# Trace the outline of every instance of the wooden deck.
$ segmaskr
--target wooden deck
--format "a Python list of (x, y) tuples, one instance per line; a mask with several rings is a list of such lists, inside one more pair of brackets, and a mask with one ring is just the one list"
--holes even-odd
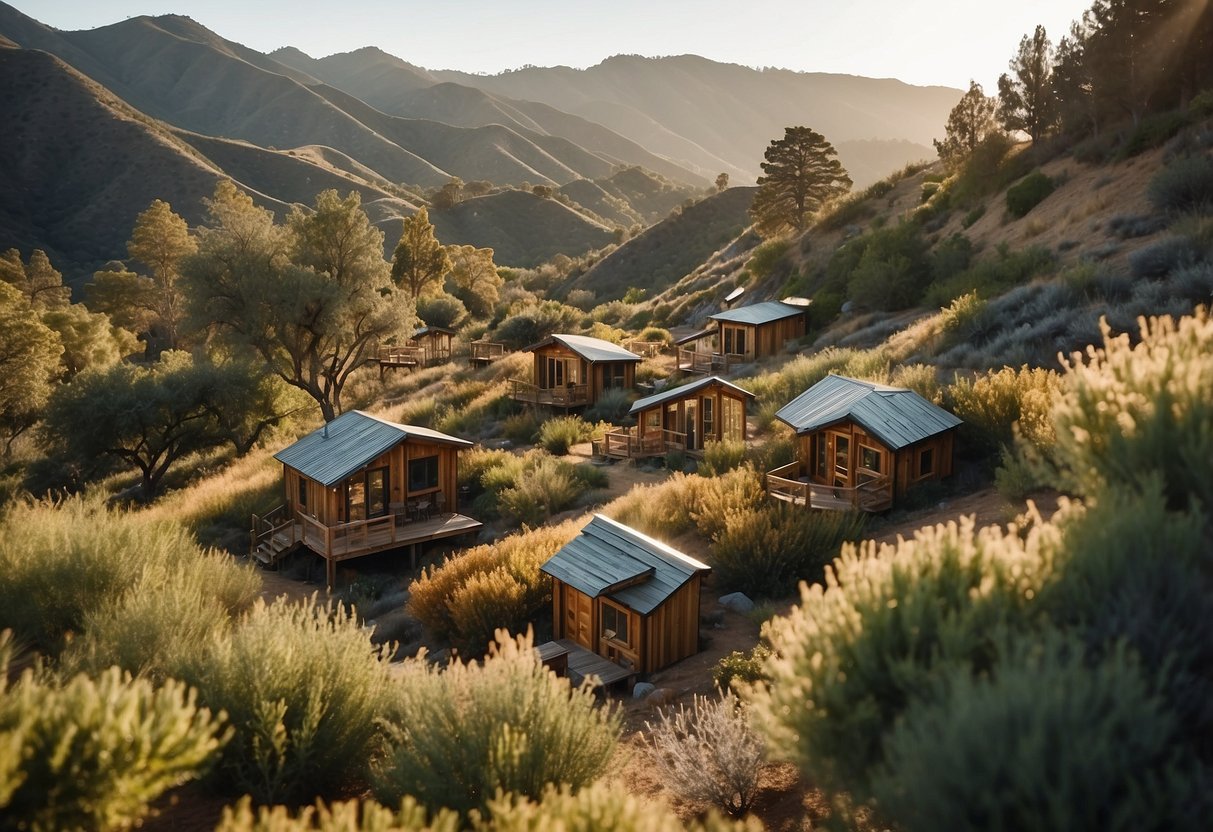
[(686, 450), (686, 435), (679, 432), (664, 430), (659, 433), (652, 433), (641, 436), (637, 435), (637, 428), (633, 427), (610, 431), (604, 435), (602, 446), (603, 455), (609, 458), (620, 459), (633, 459), (662, 456), (672, 450)]
[(469, 362), (474, 366), (487, 365), (503, 357), (506, 351), (505, 344), (481, 340), (470, 342), (470, 349)]
[(381, 377), (387, 369), (405, 368), (412, 370), (426, 362), (425, 352), (421, 347), (413, 346), (387, 346), (379, 348), (378, 355), (378, 361)]
[(707, 353), (680, 348), (677, 353), (677, 361), (676, 366), (679, 371), (708, 375), (729, 373), (733, 367), (745, 363), (746, 357), (740, 354)]
[(771, 498), (808, 508), (824, 510), (855, 510), (869, 512), (884, 511), (892, 506), (892, 482), (885, 476), (852, 488), (835, 487), (811, 482), (801, 474), (798, 461), (766, 473), (764, 478), (767, 492)]
[(512, 389), (511, 398), (518, 402), (556, 407), (567, 409), (589, 405), (589, 389), (587, 384), (570, 385), (552, 388), (542, 388), (528, 381), (511, 378)]
[(639, 671), (624, 667), (594, 653), (569, 639), (561, 639), (538, 646), (541, 656), (547, 646), (553, 644), (567, 651), (567, 670), (568, 676), (574, 685), (590, 684), (590, 686), (607, 688), (619, 682), (635, 677)]

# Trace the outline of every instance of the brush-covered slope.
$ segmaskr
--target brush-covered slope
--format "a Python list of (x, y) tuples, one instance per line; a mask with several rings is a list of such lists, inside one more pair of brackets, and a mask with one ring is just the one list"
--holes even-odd
[(565, 293), (577, 289), (592, 291), (599, 302), (622, 298), (630, 287), (644, 289), (649, 296), (658, 295), (670, 285), (708, 259), (712, 254), (738, 236), (749, 222), (748, 213), (756, 188), (731, 188), (696, 203), (658, 223), (624, 244), (563, 287)]
[[(657, 153), (696, 166), (704, 175), (726, 170), (740, 182), (754, 181), (765, 146), (791, 124), (808, 124), (836, 143), (865, 139), (900, 139), (927, 146), (940, 132), (961, 91), (942, 87), (917, 87), (894, 80), (780, 70), (758, 70), (688, 55), (656, 59), (619, 55), (583, 71), (565, 67), (524, 69), (488, 77), (437, 70), (432, 75), (512, 98), (542, 102), (602, 124)], [(886, 168), (899, 167), (909, 160), (890, 151)]]
[(592, 180), (577, 179), (561, 187), (559, 192), (607, 224), (626, 229), (644, 223), (644, 219), (627, 201), (609, 193), (598, 183)]
[[(438, 238), (445, 243), (472, 243), (493, 248), (497, 264), (523, 267), (533, 267), (558, 254), (575, 256), (610, 243), (613, 238), (612, 230), (553, 199), (545, 199), (525, 191), (512, 190), (465, 200), (448, 211), (429, 213)], [(399, 228), (384, 231), (392, 240), (399, 237)]]

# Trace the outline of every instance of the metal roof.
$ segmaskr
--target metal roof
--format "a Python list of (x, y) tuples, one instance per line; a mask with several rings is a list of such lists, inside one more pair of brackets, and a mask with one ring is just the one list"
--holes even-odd
[(411, 338), (419, 338), (431, 333), (439, 333), (452, 335), (456, 335), (457, 331), (450, 328), (434, 325), (428, 325), (417, 328)]
[(630, 408), (629, 416), (642, 410), (671, 401), (675, 401), (697, 393), (713, 385), (717, 384), (743, 396), (753, 399), (754, 394), (738, 386), (716, 376), (710, 376), (691, 383), (638, 399)]
[(760, 325), (800, 315), (805, 315), (807, 307), (789, 304), (779, 301), (769, 301), (724, 311), (707, 316), (711, 320), (756, 325)]
[(598, 514), (581, 531), (579, 535), (554, 554), (540, 569), (546, 573), (590, 597), (604, 595), (638, 613), (646, 616), (663, 603), (696, 574), (710, 571), (710, 567), (674, 549), (627, 526)]
[(605, 340), (587, 336), (567, 334), (554, 334), (542, 341), (527, 347), (525, 351), (532, 351), (556, 341), (560, 343), (589, 362), (632, 361), (642, 361), (641, 357), (617, 345)]
[(960, 425), (963, 421), (909, 389), (886, 386), (832, 374), (818, 382), (778, 411), (776, 417), (790, 426), (799, 434), (811, 433), (832, 424), (849, 419), (857, 423), (892, 450), (898, 450)]
[(355, 409), (345, 413), (275, 454), (274, 458), (310, 479), (329, 487), (337, 484), (396, 445), (410, 438), (462, 447), (470, 447), (473, 443), (428, 428), (398, 424)]
[(717, 331), (717, 327), (710, 327), (679, 338), (674, 343), (678, 346), (705, 338), (709, 336), (715, 335)]

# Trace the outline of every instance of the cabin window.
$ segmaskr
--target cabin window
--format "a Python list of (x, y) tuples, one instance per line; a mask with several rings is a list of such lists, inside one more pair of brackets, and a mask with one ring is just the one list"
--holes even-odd
[(540, 386), (548, 389), (566, 386), (566, 362), (561, 358), (547, 357), (543, 364), (544, 376), (541, 380)]
[(366, 485), (364, 477), (356, 477), (347, 481), (346, 498), (347, 507), (346, 518), (348, 522), (357, 522), (366, 520)]
[(723, 409), (723, 424), (722, 439), (745, 440), (745, 410), (743, 402), (737, 399), (726, 397), (722, 399)]
[(677, 404), (669, 404), (666, 409), (665, 422), (664, 426), (666, 430), (680, 433), (678, 422), (678, 408)]
[(380, 517), (386, 515), (388, 511), (388, 470), (385, 466), (377, 469), (368, 470), (366, 476), (366, 510), (368, 518)]
[(702, 426), (702, 439), (704, 442), (711, 441), (716, 439), (714, 420), (714, 400), (710, 398), (701, 398)]
[(811, 457), (813, 466), (812, 475), (822, 479), (826, 478), (827, 466), (827, 462), (828, 442), (825, 434), (814, 434), (811, 439), (812, 446)]
[(308, 481), (302, 477), (298, 477), (297, 482), (298, 486), (297, 493), (296, 507), (298, 511), (306, 512), (308, 505)]
[(738, 327), (726, 327), (724, 330), (724, 352), (727, 354), (746, 354), (746, 329)]
[(869, 472), (878, 474), (882, 473), (883, 454), (879, 449), (869, 446), (860, 444), (859, 449), (859, 467)]
[(439, 474), (438, 455), (409, 459), (408, 468), (408, 491), (412, 493), (437, 489), (439, 484)]
[(629, 629), (629, 616), (626, 610), (608, 602), (604, 601), (602, 605), (602, 636), (608, 640), (624, 644), (630, 646)]
[(926, 478), (934, 474), (934, 448), (924, 448), (918, 455), (918, 466), (917, 478), (921, 479)]
[(603, 385), (604, 389), (617, 388), (626, 388), (626, 368), (624, 364), (620, 363), (604, 364), (603, 371)]
[(658, 432), (662, 429), (661, 420), (661, 412), (660, 408), (653, 408), (645, 412), (644, 417), (644, 433), (651, 433)]

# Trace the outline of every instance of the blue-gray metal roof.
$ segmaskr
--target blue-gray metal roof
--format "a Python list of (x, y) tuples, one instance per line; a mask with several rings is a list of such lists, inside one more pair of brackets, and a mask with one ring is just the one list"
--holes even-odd
[(629, 414), (633, 415), (645, 409), (671, 401), (676, 401), (695, 394), (717, 384), (738, 395), (753, 399), (754, 394), (738, 386), (716, 376), (710, 376), (691, 383), (638, 399), (631, 407)]
[(568, 334), (553, 334), (548, 338), (525, 349), (531, 352), (554, 341), (560, 343), (589, 362), (632, 361), (641, 362), (641, 357), (617, 345), (605, 340), (587, 336)]
[(549, 559), (540, 570), (591, 597), (604, 595), (642, 615), (651, 613), (698, 573), (710, 571), (710, 567), (652, 538), (602, 515), (595, 515), (576, 537)]
[(760, 325), (799, 315), (804, 315), (807, 311), (807, 307), (787, 304), (780, 301), (768, 301), (724, 311), (708, 316), (710, 320), (756, 325)]
[(848, 419), (857, 423), (892, 450), (898, 450), (958, 426), (962, 420), (908, 389), (879, 385), (842, 376), (830, 375), (818, 382), (778, 411), (776, 417), (790, 426), (799, 434), (809, 433)]
[(410, 438), (443, 444), (470, 447), (472, 443), (428, 428), (398, 424), (355, 409), (345, 413), (274, 455), (276, 459), (310, 479), (329, 487), (337, 484), (396, 445)]

